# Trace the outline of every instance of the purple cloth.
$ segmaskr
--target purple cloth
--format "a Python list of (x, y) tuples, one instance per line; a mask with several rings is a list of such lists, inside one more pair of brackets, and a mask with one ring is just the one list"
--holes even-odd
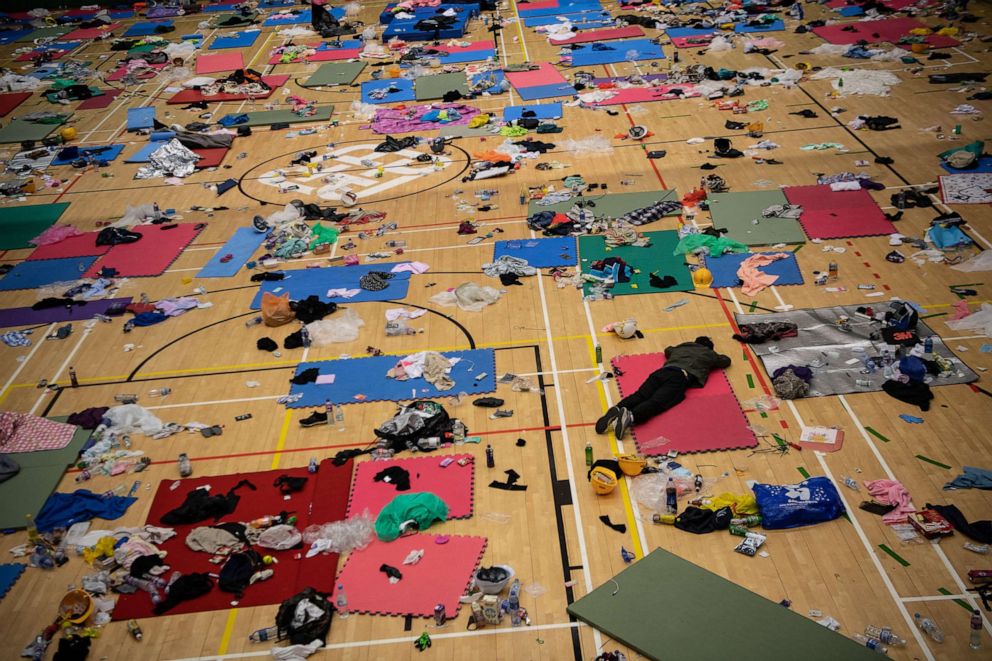
[(109, 409), (108, 407), (91, 407), (81, 411), (72, 413), (66, 420), (67, 424), (75, 425), (84, 429), (93, 430), (99, 425), (103, 417)]
[(147, 10), (145, 17), (149, 19), (180, 16), (180, 9), (177, 7), (168, 7), (156, 6)]
[(129, 297), (125, 298), (106, 299), (88, 302), (84, 305), (73, 305), (71, 309), (60, 307), (34, 310), (30, 307), (0, 309), (0, 328), (38, 325), (42, 324), (84, 320), (92, 319), (95, 314), (105, 314), (108, 308), (115, 303), (126, 305), (130, 303), (132, 299)]
[[(669, 77), (668, 74), (662, 73), (642, 75), (641, 77), (645, 81), (651, 83), (666, 81)], [(598, 85), (612, 83), (618, 83), (624, 81), (626, 77), (616, 76), (617, 77), (594, 78), (592, 79), (594, 84)]]
[[(403, 110), (384, 108), (377, 110), (375, 117), (371, 125), (372, 129), (375, 133), (385, 135), (435, 130), (443, 126), (449, 126), (466, 125), (473, 117), (482, 111), (466, 105), (453, 103), (440, 104), (417, 106)], [(460, 119), (442, 124), (438, 122), (420, 121), (420, 117), (432, 110), (452, 109), (459, 113)]]

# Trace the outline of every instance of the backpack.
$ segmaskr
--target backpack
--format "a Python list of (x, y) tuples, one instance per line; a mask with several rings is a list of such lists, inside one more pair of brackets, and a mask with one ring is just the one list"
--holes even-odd
[[(288, 639), (291, 644), (307, 644), (318, 638), (324, 643), (329, 632), (335, 608), (328, 594), (320, 592), (311, 587), (307, 587), (301, 592), (283, 602), (280, 606), (277, 613), (275, 623), (279, 631), (279, 635)], [(305, 616), (295, 623), (296, 612), (299, 604), (304, 601), (308, 602), (304, 607)], [(317, 610), (321, 611), (321, 615), (316, 615)]]
[(256, 550), (250, 549), (245, 551), (232, 554), (221, 569), (218, 578), (218, 587), (223, 591), (233, 593), (240, 597), (248, 586), (251, 578), (254, 573), (264, 566), (262, 557)]
[(390, 441), (394, 451), (402, 451), (416, 444), (419, 439), (434, 437), (443, 437), (451, 428), (451, 420), (449, 415), (441, 405), (435, 402), (427, 400), (421, 400), (402, 407), (394, 417), (388, 420), (375, 430), (377, 437)]
[(903, 302), (895, 302), (891, 304), (890, 309), (885, 315), (885, 319), (888, 327), (895, 330), (915, 330), (918, 322), (918, 313), (913, 307)]

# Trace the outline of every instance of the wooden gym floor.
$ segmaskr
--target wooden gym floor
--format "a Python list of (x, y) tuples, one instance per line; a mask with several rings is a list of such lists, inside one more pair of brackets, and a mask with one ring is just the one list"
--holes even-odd
[[(769, 392), (768, 379), (754, 357), (731, 339), (731, 313), (786, 304), (807, 307), (870, 302), (855, 285), (870, 282), (889, 295), (913, 299), (932, 313), (946, 312), (956, 300), (948, 285), (988, 279), (932, 264), (888, 264), (886, 237), (827, 242), (847, 249), (839, 255), (810, 242), (797, 254), (807, 285), (765, 290), (752, 302), (733, 290), (626, 297), (586, 304), (575, 289), (558, 289), (548, 276), (533, 278), (481, 314), (444, 309), (417, 320), (424, 334), (386, 339), (383, 312), (389, 304), (366, 303), (356, 307), (367, 325), (356, 343), (285, 352), (279, 359), (255, 350), (255, 341), (270, 331), (242, 326), (256, 289), (245, 272), (227, 281), (206, 281), (208, 308), (123, 336), (119, 322), (77, 328), (67, 341), (41, 341), (49, 328), (38, 329), (33, 347), (3, 350), (0, 399), (4, 409), (58, 415), (113, 402), (114, 394), (134, 393), (165, 421), (224, 424), (224, 436), (211, 439), (184, 433), (163, 440), (135, 439), (154, 462), (141, 477), (140, 498), (119, 524), (143, 524), (152, 496), (146, 486), (177, 478), (176, 456), (188, 452), (198, 476), (298, 466), (371, 441), (373, 428), (394, 411), (391, 402), (346, 407), (347, 431), (297, 425), (309, 410), (287, 410), (275, 403), (299, 361), (363, 355), (369, 344), (397, 356), (425, 349), (496, 348), (497, 373), (512, 372), (542, 380), (544, 395), (499, 389), (514, 417), (494, 420), (467, 403), (449, 408), (496, 449), (497, 472), (514, 467), (530, 489), (522, 493), (486, 489), (482, 464), (473, 518), (437, 526), (437, 531), (485, 535), (490, 540), (482, 564), (510, 563), (526, 585), (540, 584), (543, 594), (522, 596), (533, 626), (465, 631), (467, 608), (444, 630), (433, 630), (432, 658), (590, 659), (618, 644), (568, 618), (565, 607), (624, 568), (621, 545), (639, 556), (661, 546), (774, 601), (788, 599), (801, 615), (815, 609), (838, 620), (847, 636), (871, 624), (891, 626), (910, 643), (889, 653), (896, 659), (959, 659), (968, 654), (968, 616), (961, 606), (969, 569), (987, 566), (987, 559), (964, 551), (960, 534), (938, 544), (902, 545), (879, 518), (856, 508), (859, 496), (843, 489), (851, 519), (768, 535), (768, 558), (740, 556), (726, 533), (698, 536), (654, 524), (624, 485), (611, 495), (597, 498), (585, 481), (583, 447), (591, 440), (597, 458), (633, 448), (596, 435), (590, 425), (618, 396), (614, 383), (586, 382), (599, 371), (593, 346), (602, 345), (605, 364), (614, 355), (651, 352), (708, 333), (735, 362), (727, 372), (739, 401), (746, 402)], [(494, 146), (494, 140), (458, 139), (450, 167), (365, 204), (399, 225), (396, 233), (357, 242), (359, 255), (379, 251), (390, 238), (406, 240), (408, 256), (431, 264), (429, 273), (413, 277), (407, 302), (430, 307), (429, 296), (467, 281), (489, 284), (478, 266), (491, 257), (491, 239), (473, 247), (454, 231), (460, 221), (473, 217), (504, 239), (529, 237), (519, 191), (573, 173), (618, 193), (673, 188), (682, 196), (698, 184), (712, 137), (725, 135), (726, 114), (700, 98), (617, 108), (620, 114), (566, 107), (563, 134), (540, 137), (552, 142), (601, 135), (613, 140), (613, 155), (591, 157), (559, 150), (545, 156), (571, 166), (545, 173), (529, 165), (505, 178), (463, 184), (457, 176), (469, 154)], [(795, 21), (787, 20), (787, 31), (770, 34), (788, 44), (771, 56), (681, 51), (682, 62), (731, 68), (787, 66), (799, 62), (893, 70), (901, 80), (888, 97), (828, 98), (829, 82), (805, 80), (794, 89), (748, 87), (744, 100), (767, 99), (769, 109), (744, 118), (762, 121), (783, 165), (759, 165), (746, 158), (723, 163), (717, 171), (735, 192), (814, 183), (814, 174), (865, 169), (888, 188), (872, 193), (884, 208), (899, 187), (936, 181), (937, 153), (951, 146), (923, 128), (963, 124), (960, 142), (988, 137), (987, 123), (948, 114), (966, 96), (926, 82), (928, 72), (987, 71), (992, 58), (978, 39), (949, 50), (951, 60), (925, 61), (917, 74), (904, 65), (798, 54), (823, 42), (817, 36), (792, 34)], [(881, 393), (799, 400), (751, 421), (795, 441), (801, 425), (837, 425), (848, 434), (844, 449), (836, 454), (720, 452), (683, 456), (684, 465), (709, 477), (722, 476), (716, 491), (745, 492), (747, 480), (785, 484), (813, 475), (898, 479), (919, 504), (953, 502), (976, 519), (992, 512), (992, 494), (975, 490), (945, 492), (940, 488), (966, 464), (992, 468), (992, 408), (987, 397), (962, 385), (934, 389), (936, 399), (922, 426), (903, 423), (897, 414), (920, 412)], [(334, 105), (338, 126), (294, 139), (263, 129), (237, 141), (220, 169), (195, 173), (181, 186), (132, 179), (136, 166), (117, 161), (101, 173), (50, 168), (65, 184), (29, 197), (27, 203), (72, 202), (62, 221), (86, 230), (119, 217), (128, 205), (156, 202), (208, 227), (161, 278), (128, 280), (120, 293), (156, 299), (187, 294), (204, 281), (185, 282), (251, 217), (294, 198), (258, 181), (264, 171), (286, 165), (297, 151), (351, 143), (371, 146), (381, 141), (348, 112), (358, 88), (306, 90), (295, 85), (317, 65), (265, 65), (269, 51), (285, 40), (265, 27), (255, 46), (244, 50), (245, 62), (258, 71), (291, 74), (290, 93)], [(133, 642), (120, 622), (103, 628), (90, 658), (207, 659), (266, 655), (268, 647), (249, 644), (248, 633), (271, 624), (276, 606), (142, 620), (144, 642)], [(61, 594), (91, 569), (75, 557), (58, 571), (29, 570), (0, 604), (4, 628), (0, 656), (11, 659), (54, 617)], [(356, 616), (334, 622), (324, 659), (421, 658), (411, 643), (423, 630), (420, 620), (406, 632), (403, 618)], [(199, 113), (164, 104), (166, 81), (154, 78), (103, 111), (80, 111), (72, 117), (82, 145), (127, 141), (126, 156), (141, 146), (124, 128), (127, 107), (154, 105), (162, 122), (187, 124)], [(498, 37), (501, 62), (555, 61), (557, 50), (530, 29), (513, 22)], [(973, 369), (992, 367), (986, 337), (953, 333), (935, 316), (932, 325)], [(959, 208), (980, 248), (990, 248), (992, 212), (986, 204)], [(897, 116), (902, 130), (850, 132), (844, 124), (859, 114)], [(649, 161), (640, 145), (612, 139), (635, 122), (653, 131), (646, 148), (668, 150), (665, 159)], [(85, 44), (71, 56), (107, 73), (118, 57), (99, 42)], [(457, 200), (484, 189), (497, 189), (496, 210), (474, 215), (457, 210)], [(912, 634), (912, 613), (934, 617), (948, 636), (942, 645)], [(634, 316), (646, 337), (626, 342), (599, 331), (605, 324)], [(935, 211), (910, 209), (898, 224), (900, 233), (920, 237)], [(810, 271), (823, 269), (837, 260), (844, 294), (812, 285)], [(41, 379), (64, 384), (71, 364), (85, 386), (55, 395), (35, 387)], [(35, 291), (0, 294), (2, 307), (31, 305)], [(512, 93), (477, 101), (487, 111), (521, 101)], [(966, 28), (989, 35), (989, 5), (971, 3), (983, 20)], [(799, 151), (811, 142), (839, 142), (847, 153)], [(98, 477), (85, 486), (99, 492), (134, 480)], [(219, 198), (205, 186), (229, 178), (242, 185)], [(200, 15), (177, 18), (175, 36), (196, 31)], [(253, 108), (251, 103), (210, 104), (215, 116)], [(0, 554), (26, 540), (20, 531), (0, 538)], [(384, 3), (368, 2), (360, 18), (373, 25)], [(977, 286), (971, 309), (992, 296), (992, 282)], [(596, 520), (604, 514), (629, 526), (623, 536)], [(166, 400), (148, 399), (146, 390), (165, 385), (175, 390)], [(54, 108), (36, 96), (14, 113)], [(20, 70), (7, 46), (0, 49), (0, 65)], [(714, 603), (710, 627), (733, 616)], [(627, 74), (627, 63), (597, 69), (597, 74)], [(835, 15), (807, 4), (807, 20)], [(0, 261), (14, 264), (29, 251), (8, 251)], [(212, 214), (189, 209), (221, 204), (230, 209)], [(471, 39), (492, 37), (476, 20)], [(873, 164), (876, 154), (894, 158), (892, 167)], [(818, 112), (814, 120), (789, 114), (807, 108)], [(920, 460), (917, 454), (951, 465), (950, 471)], [(677, 219), (666, 219), (650, 229), (674, 229)], [(76, 487), (70, 472), (59, 486), (63, 492)], [(667, 58), (641, 71), (668, 70)], [(301, 264), (323, 263), (325, 256), (307, 256)], [(694, 136), (708, 137), (704, 145), (685, 144)], [(905, 566), (879, 548), (893, 548)], [(689, 304), (664, 311), (683, 297)], [(735, 135), (738, 149), (751, 140)], [(516, 16), (512, 0), (503, 15)], [(483, 445), (467, 449), (481, 458)], [(864, 431), (876, 429), (888, 443)]]

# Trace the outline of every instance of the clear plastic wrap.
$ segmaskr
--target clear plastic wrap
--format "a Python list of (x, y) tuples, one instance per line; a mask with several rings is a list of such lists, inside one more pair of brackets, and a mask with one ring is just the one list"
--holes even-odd
[(325, 346), (329, 344), (350, 342), (359, 339), (359, 329), (366, 324), (353, 308), (349, 308), (332, 317), (316, 321), (306, 325), (313, 346)]
[(463, 310), (477, 312), (481, 311), (486, 307), (498, 301), (501, 296), (500, 292), (492, 287), (480, 286), (473, 283), (464, 283), (453, 290), (441, 292), (430, 298), (431, 302), (447, 307), (456, 306)]
[(374, 524), (367, 510), (360, 516), (341, 521), (309, 526), (303, 531), (303, 542), (311, 546), (308, 557), (320, 552), (337, 553), (344, 553), (363, 548), (371, 541), (374, 533)]
[(139, 432), (149, 436), (161, 431), (164, 425), (162, 421), (145, 408), (137, 404), (126, 404), (109, 408), (103, 417), (110, 422), (109, 429), (117, 433), (126, 434)]
[(568, 139), (557, 142), (559, 149), (565, 152), (570, 152), (577, 156), (584, 156), (613, 153), (613, 147), (610, 141), (607, 137), (599, 135), (595, 135), (579, 139)]

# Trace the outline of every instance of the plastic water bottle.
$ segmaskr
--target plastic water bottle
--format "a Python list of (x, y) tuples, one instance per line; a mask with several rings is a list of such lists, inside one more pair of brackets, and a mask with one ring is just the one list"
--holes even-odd
[(678, 510), (677, 497), (677, 490), (673, 478), (669, 476), (665, 491), (666, 499), (666, 509), (668, 514), (677, 514)]
[(970, 638), (969, 645), (971, 650), (979, 650), (981, 646), (982, 615), (979, 610), (975, 609), (972, 613), (970, 621)]
[(891, 628), (887, 627), (879, 627), (872, 625), (867, 625), (864, 632), (866, 637), (877, 639), (883, 643), (892, 646), (905, 646), (906, 640), (893, 633)]
[(885, 654), (888, 652), (888, 648), (883, 645), (880, 640), (873, 638), (869, 638), (862, 634), (857, 633), (852, 636), (854, 640), (868, 648), (880, 654)]
[(924, 343), (924, 352), (927, 356), (933, 353), (933, 340), (932, 336), (929, 337), (925, 338)]
[(930, 617), (924, 618), (918, 613), (914, 613), (914, 619), (916, 624), (921, 630), (932, 638), (936, 642), (941, 644), (944, 640), (944, 634), (937, 624)]
[(249, 641), (253, 643), (259, 643), (277, 639), (279, 635), (279, 630), (277, 626), (273, 626), (254, 631), (249, 636)]
[(461, 445), (465, 443), (466, 431), (464, 423), (459, 419), (455, 419), (452, 426), (452, 440), (455, 445)]
[(593, 450), (591, 442), (587, 441), (585, 448), (585, 462), (587, 467), (591, 467), (593, 464)]
[(848, 476), (844, 476), (842, 479), (843, 484), (849, 488), (855, 491), (860, 491), (860, 488), (857, 482), (852, 478)]
[(338, 431), (344, 431), (345, 425), (345, 416), (343, 408), (341, 404), (335, 404), (333, 408), (333, 413), (335, 422), (338, 426)]
[(169, 387), (161, 387), (163, 388), (153, 389), (149, 391), (149, 397), (163, 397), (167, 396), (172, 393), (172, 389)]
[(340, 617), (343, 619), (349, 617), (347, 597), (344, 589), (343, 584), (338, 584), (337, 588), (335, 604)]

